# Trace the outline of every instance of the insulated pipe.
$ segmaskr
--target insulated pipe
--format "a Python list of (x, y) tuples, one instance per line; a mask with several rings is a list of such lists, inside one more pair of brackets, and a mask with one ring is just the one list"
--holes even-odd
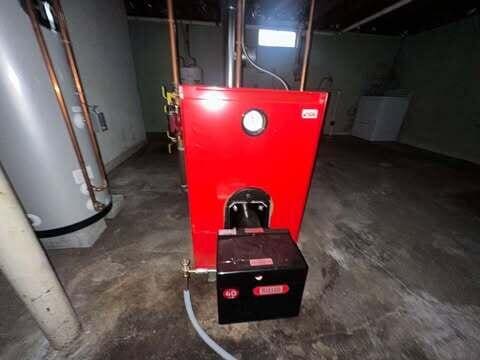
[(304, 91), (305, 87), (309, 56), (311, 41), (312, 28), (313, 20), (315, 5), (315, 0), (311, 0), (311, 1), (308, 24), (307, 30), (305, 38), (303, 63), (302, 67), (301, 76), (300, 87), (300, 91)]
[(395, 10), (408, 4), (414, 0), (403, 0), (398, 2), (397, 2), (392, 5), (385, 8), (380, 11), (357, 22), (347, 27), (340, 32), (347, 32), (354, 29), (358, 28), (358, 27), (374, 20)]
[(171, 56), (172, 70), (173, 84), (175, 88), (175, 92), (177, 90), (180, 83), (179, 79), (178, 58), (176, 38), (176, 29), (174, 17), (173, 6), (173, 0), (167, 0), (168, 19), (169, 33), (170, 52)]
[(75, 86), (80, 102), (83, 115), (86, 123), (91, 144), (93, 148), (97, 164), (103, 178), (103, 184), (95, 188), (96, 191), (101, 191), (106, 189), (108, 185), (108, 180), (104, 164), (98, 142), (95, 132), (83, 86), (73, 50), (62, 6), (59, 0), (53, 0), (53, 6), (58, 18), (60, 33), (68, 62), (71, 71)]
[(85, 161), (77, 138), (74, 130), (69, 112), (52, 62), (48, 49), (33, 8), (32, 0), (26, 0), (26, 7), (40, 51), (46, 67), (53, 91), (56, 97), (66, 128), (80, 167), (87, 189), (90, 198), (95, 209), (95, 210), (99, 211), (103, 209), (105, 205), (97, 201), (95, 196), (94, 189), (87, 171)]
[(70, 303), (31, 227), (17, 198), (1, 166), (0, 167), (0, 269), (31, 313), (53, 348), (60, 349), (72, 342), (80, 334), (80, 324)]
[(237, 7), (236, 30), (236, 49), (235, 78), (236, 86), (237, 88), (241, 87), (242, 73), (242, 46), (243, 38), (242, 40), (243, 34), (243, 18), (244, 16), (243, 11), (244, 7), (243, 6), (244, 0), (237, 0)]
[(235, 9), (233, 5), (228, 5), (226, 18), (227, 24), (227, 32), (226, 57), (225, 71), (226, 77), (226, 82), (225, 86), (231, 89), (234, 85), (234, 61), (235, 39)]

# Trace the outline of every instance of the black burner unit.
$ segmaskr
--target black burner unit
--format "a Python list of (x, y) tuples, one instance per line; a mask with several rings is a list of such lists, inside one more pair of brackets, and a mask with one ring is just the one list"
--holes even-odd
[(261, 228), (246, 229), (241, 230), (229, 229), (220, 231), (218, 238), (217, 265), (217, 288), (219, 323), (223, 324), (239, 322), (279, 318), (297, 316), (299, 313), (308, 267), (303, 256), (287, 231), (281, 230), (269, 230)]

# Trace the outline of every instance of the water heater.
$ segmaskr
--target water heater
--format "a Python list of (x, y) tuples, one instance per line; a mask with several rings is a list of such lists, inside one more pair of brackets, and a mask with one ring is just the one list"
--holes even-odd
[[(32, 1), (32, 6), (58, 79), (59, 89), (53, 87), (27, 11), (26, 1), (0, 1), (0, 159), (35, 230), (41, 238), (65, 234), (82, 228), (103, 217), (111, 207), (111, 197), (102, 177), (101, 167), (96, 158), (82, 110), (58, 27), (59, 23), (49, 1)], [(75, 137), (84, 161), (90, 184), (95, 186), (97, 203), (93, 203), (87, 188), (87, 183), (65, 123), (54, 91), (63, 93)]]

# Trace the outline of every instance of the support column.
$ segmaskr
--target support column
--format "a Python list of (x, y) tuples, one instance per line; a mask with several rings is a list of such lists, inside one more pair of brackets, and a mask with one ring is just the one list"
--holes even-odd
[(53, 348), (60, 349), (72, 342), (80, 333), (80, 324), (72, 307), (47, 258), (6, 176), (2, 167), (0, 165), (0, 269), (8, 280), (28, 309), (49, 341)]

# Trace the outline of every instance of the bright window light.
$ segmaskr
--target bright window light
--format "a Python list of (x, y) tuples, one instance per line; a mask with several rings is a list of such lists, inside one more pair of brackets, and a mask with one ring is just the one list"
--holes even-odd
[(285, 31), (265, 29), (259, 29), (258, 42), (259, 46), (278, 47), (283, 47), (294, 48), (296, 44), (296, 32), (292, 31)]

